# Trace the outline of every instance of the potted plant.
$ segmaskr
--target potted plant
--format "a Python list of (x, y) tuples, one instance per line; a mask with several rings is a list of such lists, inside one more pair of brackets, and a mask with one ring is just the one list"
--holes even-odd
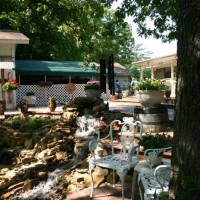
[(119, 99), (118, 98), (118, 93), (116, 93), (112, 95), (112, 99), (115, 100)]
[(169, 85), (165, 85), (164, 92), (166, 98), (170, 98), (171, 94), (171, 89)]
[(51, 96), (50, 98), (49, 96), (48, 105), (48, 106), (51, 112), (54, 112), (57, 106), (57, 103), (55, 97)]
[(101, 91), (100, 82), (96, 80), (90, 80), (92, 81), (88, 81), (84, 88), (85, 92), (87, 97), (98, 98), (100, 98), (101, 95)]
[(156, 79), (145, 79), (147, 80), (143, 80), (137, 83), (134, 88), (136, 91), (136, 96), (139, 102), (145, 107), (156, 107), (163, 101), (164, 97), (164, 91), (165, 86), (164, 82), (161, 81)]
[(122, 91), (123, 97), (127, 97), (129, 94), (129, 90), (124, 90)]

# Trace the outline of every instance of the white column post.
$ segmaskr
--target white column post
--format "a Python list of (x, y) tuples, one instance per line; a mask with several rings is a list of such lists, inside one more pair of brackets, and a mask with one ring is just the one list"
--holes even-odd
[(174, 78), (174, 69), (173, 60), (171, 60), (171, 82), (170, 80), (171, 84), (171, 88), (172, 96), (175, 96), (175, 91)]
[(154, 68), (153, 67), (155, 66), (151, 66), (151, 79), (154, 79)]
[[(12, 44), (12, 54), (11, 52), (12, 56), (12, 60), (14, 63), (15, 66), (15, 58), (16, 44)], [(16, 91), (13, 91), (13, 103), (12, 107), (13, 109), (16, 108)], [(15, 69), (12, 69), (12, 74), (11, 72), (12, 78), (13, 79), (17, 80), (16, 79), (16, 74)]]
[(140, 80), (143, 80), (143, 66), (140, 66)]

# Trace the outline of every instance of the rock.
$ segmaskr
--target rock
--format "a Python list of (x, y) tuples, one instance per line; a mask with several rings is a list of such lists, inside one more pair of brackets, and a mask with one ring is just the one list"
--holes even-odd
[(102, 176), (107, 176), (109, 172), (108, 169), (104, 169), (98, 166), (96, 166), (94, 172), (92, 173), (98, 176), (104, 175)]
[(52, 153), (51, 149), (46, 149), (44, 150), (37, 155), (38, 158), (42, 160), (43, 159), (47, 156), (53, 155), (52, 154)]
[(57, 142), (53, 142), (48, 144), (47, 145), (48, 148), (52, 148), (56, 146), (57, 144)]
[[(63, 139), (59, 139), (58, 141), (58, 138), (54, 138), (56, 144), (53, 146), (49, 146), (49, 148), (56, 147), (54, 146), (59, 145), (63, 144)], [(52, 144), (55, 142), (51, 143)], [(48, 148), (48, 145), (47, 146)]]
[(96, 99), (89, 97), (76, 97), (74, 100), (74, 104), (81, 104), (79, 105), (86, 104), (94, 104), (96, 100)]
[(8, 188), (9, 191), (22, 186), (24, 185), (24, 182), (20, 182), (15, 184), (14, 184)]
[(48, 164), (53, 164), (56, 160), (56, 156), (54, 155), (50, 155), (52, 156), (46, 156), (44, 159), (44, 161)]
[(43, 159), (44, 159), (47, 154), (47, 152), (45, 150), (41, 152), (37, 155), (38, 158), (42, 160)]
[(39, 180), (37, 179), (33, 179), (31, 180), (29, 179), (25, 181), (24, 184), (23, 189), (24, 191), (28, 191), (39, 184)]
[[(66, 108), (65, 112), (63, 113), (63, 117), (66, 121), (67, 122), (69, 123), (70, 121), (71, 123), (75, 122), (75, 120), (77, 117), (79, 113), (76, 107), (76, 109), (73, 108), (73, 110), (69, 108)], [(63, 129), (62, 130), (63, 132)]]
[(70, 184), (67, 188), (67, 189), (69, 192), (73, 192), (76, 191), (77, 188), (76, 185)]
[(18, 187), (20, 188), (15, 188), (15, 189), (2, 195), (1, 198), (6, 200), (7, 199), (11, 196), (18, 192), (19, 191), (23, 189), (23, 187)]
[(76, 181), (79, 182), (80, 182), (84, 181), (84, 177), (78, 177)]
[[(94, 187), (95, 188), (99, 186), (99, 184), (100, 186), (102, 182), (103, 183), (105, 179), (105, 176), (103, 175), (97, 175), (94, 173), (93, 172)], [(91, 179), (89, 175), (89, 174), (84, 178), (84, 183), (86, 188), (91, 187)]]
[[(113, 172), (112, 170), (106, 178), (106, 182), (112, 184), (113, 184)], [(115, 182), (116, 184), (119, 179), (118, 174), (117, 176), (116, 171), (114, 171), (115, 177)]]
[(46, 143), (42, 143), (44, 144), (40, 144), (42, 145), (40, 146), (42, 151), (46, 149), (47, 149), (47, 144)]
[(45, 171), (39, 171), (37, 174), (38, 179), (47, 179), (48, 177), (48, 173)]
[(56, 159), (59, 160), (67, 160), (67, 153), (65, 152), (59, 151), (61, 152), (56, 152)]
[(71, 133), (70, 127), (65, 127), (67, 128), (61, 128), (61, 132), (62, 132), (68, 135), (69, 134)]
[(25, 140), (24, 145), (24, 147), (29, 148), (31, 148), (33, 143), (32, 139), (27, 139), (29, 140)]
[(22, 158), (26, 156), (27, 157), (33, 157), (35, 155), (35, 151), (33, 150), (21, 150), (20, 154), (20, 158), (21, 156)]
[(26, 164), (31, 164), (32, 162), (36, 162), (37, 160), (37, 159), (33, 157), (30, 158), (26, 157), (28, 158), (23, 158), (21, 161), (21, 163)]

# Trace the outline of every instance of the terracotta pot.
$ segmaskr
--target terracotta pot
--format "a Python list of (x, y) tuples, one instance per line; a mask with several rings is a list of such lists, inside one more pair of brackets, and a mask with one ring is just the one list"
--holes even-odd
[(50, 111), (50, 112), (54, 112), (56, 108), (56, 106), (54, 107), (49, 107)]
[(112, 98), (113, 100), (117, 100), (118, 99), (118, 95), (113, 95)]
[(171, 91), (166, 91), (165, 93), (165, 97), (168, 98), (170, 98), (171, 94)]
[(51, 112), (54, 112), (57, 106), (56, 101), (49, 101), (48, 104), (48, 106)]

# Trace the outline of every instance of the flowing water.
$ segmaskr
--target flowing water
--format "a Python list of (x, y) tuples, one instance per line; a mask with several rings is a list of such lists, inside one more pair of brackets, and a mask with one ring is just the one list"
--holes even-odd
[[(80, 142), (82, 140), (87, 141), (84, 146), (74, 148), (74, 155), (72, 160), (66, 165), (59, 169), (57, 169), (53, 172), (49, 173), (47, 181), (43, 181), (41, 182), (35, 187), (33, 189), (26, 192), (14, 198), (14, 200), (26, 200), (51, 199), (53, 200), (56, 192), (56, 185), (58, 184), (59, 180), (62, 176), (66, 170), (74, 168), (84, 159), (86, 158), (88, 150), (88, 144), (90, 140), (98, 138), (94, 136), (94, 134), (98, 135), (97, 122), (91, 115), (87, 116), (83, 116), (78, 118), (77, 124), (79, 128), (78, 129), (75, 135)], [(90, 136), (92, 137), (87, 137)]]

